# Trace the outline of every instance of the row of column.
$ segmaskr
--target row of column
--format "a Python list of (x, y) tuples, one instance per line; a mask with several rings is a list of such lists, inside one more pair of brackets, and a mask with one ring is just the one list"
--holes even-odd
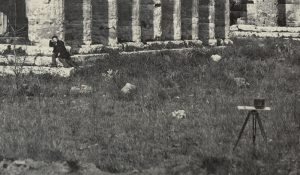
[[(196, 40), (200, 39), (204, 42), (209, 43), (214, 41), (216, 37), (223, 39), (227, 37), (227, 32), (229, 29), (229, 0), (192, 0), (192, 24), (191, 39)], [(114, 45), (118, 44), (118, 0), (108, 0), (108, 45)], [(92, 0), (84, 0), (83, 7), (83, 43), (87, 45), (92, 44), (93, 23)], [(141, 0), (132, 0), (131, 32), (131, 38), (132, 42), (141, 42), (142, 38), (141, 16)], [(163, 8), (162, 8), (164, 0), (154, 0), (154, 5), (153, 14), (148, 14), (153, 16), (153, 40), (159, 40), (163, 34), (162, 22)], [(172, 40), (181, 40), (183, 35), (182, 34), (182, 0), (173, 0), (173, 35)], [(216, 11), (216, 7), (223, 9)], [(220, 17), (217, 20), (216, 17)], [(216, 5), (216, 1), (218, 1)]]
[[(120, 42), (125, 41), (139, 42), (150, 41), (173, 40), (200, 40), (208, 44), (215, 41), (216, 38), (224, 39), (228, 36), (229, 24), (229, 0), (147, 0), (149, 1), (138, 0), (58, 0), (52, 1), (26, 0), (28, 23), (28, 39), (34, 43), (47, 44), (52, 35), (56, 35), (65, 40), (69, 43), (73, 42), (77, 45), (87, 45), (94, 44), (116, 45)], [(128, 7), (130, 12), (127, 13)]]

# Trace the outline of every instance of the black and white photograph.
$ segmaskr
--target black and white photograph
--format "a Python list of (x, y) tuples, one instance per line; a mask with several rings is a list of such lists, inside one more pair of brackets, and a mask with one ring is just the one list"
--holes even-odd
[(300, 0), (0, 0), (0, 175), (300, 175)]

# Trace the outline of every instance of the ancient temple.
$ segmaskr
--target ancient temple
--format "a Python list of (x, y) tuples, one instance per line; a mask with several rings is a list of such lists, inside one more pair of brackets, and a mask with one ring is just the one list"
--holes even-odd
[(32, 45), (47, 45), (50, 37), (56, 35), (63, 39), (69, 46), (78, 47), (93, 45), (109, 45), (113, 46), (122, 43), (142, 43), (162, 41), (201, 41), (206, 44), (215, 44), (217, 40), (226, 40), (230, 35), (230, 25), (275, 26), (295, 27), (300, 26), (300, 0), (0, 0), (0, 37), (19, 37), (26, 38)]
[(1, 0), (0, 9), (0, 36), (12, 36), (11, 31), (11, 27), (16, 31), (23, 30), (24, 34), (19, 36), (27, 37), (30, 42), (34, 44), (46, 44), (52, 35), (57, 35), (71, 45), (88, 45), (93, 44), (114, 45), (125, 42), (145, 42), (156, 41), (199, 40), (203, 40), (203, 42), (214, 43), (218, 37), (224, 39), (228, 36), (226, 29), (229, 29), (229, 0)]

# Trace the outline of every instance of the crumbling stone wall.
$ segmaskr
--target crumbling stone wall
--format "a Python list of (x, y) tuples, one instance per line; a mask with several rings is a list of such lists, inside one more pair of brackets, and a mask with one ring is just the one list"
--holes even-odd
[(281, 0), (279, 6), (279, 16), (282, 18), (280, 18), (283, 25), (294, 27), (296, 26), (300, 26), (300, 1), (290, 0)]
[(257, 20), (256, 24), (258, 25), (265, 26), (277, 26), (278, 20), (278, 0), (257, 0)]
[(230, 0), (231, 20), (231, 24), (247, 24), (261, 26), (282, 26), (295, 27), (300, 26), (300, 1), (296, 0)]

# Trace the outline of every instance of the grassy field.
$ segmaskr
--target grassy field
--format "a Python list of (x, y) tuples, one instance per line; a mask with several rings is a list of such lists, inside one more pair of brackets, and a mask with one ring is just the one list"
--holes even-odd
[[(79, 71), (69, 79), (48, 76), (4, 77), (0, 78), (0, 155), (9, 158), (29, 158), (46, 161), (78, 160), (96, 164), (101, 170), (114, 173), (140, 171), (152, 168), (153, 172), (164, 169), (165, 174), (199, 174), (199, 172), (211, 174), (285, 174), (300, 173), (300, 42), (278, 39), (246, 39), (234, 41), (236, 45), (223, 48), (200, 48), (178, 54), (167, 51), (149, 56), (144, 55), (136, 56), (112, 54), (110, 59), (97, 61), (93, 67)], [(267, 146), (263, 141), (261, 134), (258, 135), (257, 158), (252, 158), (251, 125), (248, 125), (240, 143), (234, 153), (232, 150), (246, 113), (236, 109), (236, 105), (252, 105), (252, 100), (257, 97), (267, 98), (267, 106), (272, 107), (273, 111), (261, 113), (268, 139)], [(70, 94), (70, 87), (85, 84), (93, 87), (92, 94), (78, 95)], [(137, 86), (137, 91), (130, 95), (123, 95), (119, 90), (128, 82)], [(177, 110), (185, 110), (187, 115), (184, 119), (173, 118), (171, 113)], [(217, 63), (210, 59), (212, 54), (220, 54), (223, 59)], [(246, 82), (236, 83), (236, 78), (244, 78)], [(24, 83), (30, 88), (24, 90)], [(111, 69), (113, 74), (106, 73)]]

